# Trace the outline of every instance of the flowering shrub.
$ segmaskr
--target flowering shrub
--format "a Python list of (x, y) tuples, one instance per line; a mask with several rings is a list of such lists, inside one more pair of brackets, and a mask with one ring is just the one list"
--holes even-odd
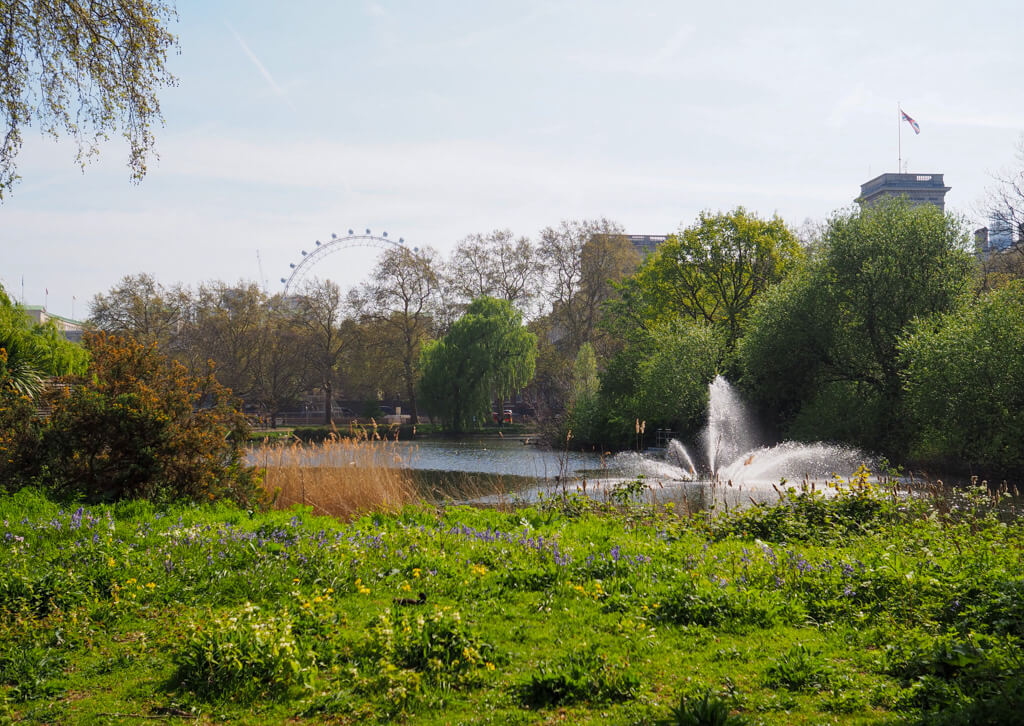
[(295, 623), (294, 617), (287, 608), (275, 614), (266, 613), (259, 607), (247, 602), (240, 610), (232, 614), (215, 616), (193, 625), (193, 632), (175, 658), (178, 668), (176, 678), (182, 686), (205, 698), (216, 698), (229, 695), (237, 699), (250, 700), (263, 696), (281, 696), (295, 686), (309, 688), (317, 671), (315, 653), (304, 648), (293, 631)]
[(389, 666), (400, 669), (415, 670), (440, 683), (454, 685), (470, 680), (472, 675), (481, 669), (494, 670), (494, 648), (471, 632), (457, 611), (447, 608), (435, 607), (430, 613), (395, 612), (389, 609), (380, 614), (370, 629), (366, 646), (368, 654), (383, 667)]
[(46, 472), (46, 485), (62, 496), (112, 500), (137, 497), (161, 502), (174, 499), (209, 500), (225, 497), (246, 505), (259, 502), (261, 496), (256, 471), (244, 464), (241, 447), (247, 437), (248, 428), (229, 391), (218, 384), (211, 369), (199, 377), (190, 376), (181, 364), (170, 360), (154, 349), (128, 339), (95, 334), (86, 336), (85, 343), (92, 356), (88, 374), (75, 381), (70, 389), (56, 392), (49, 398), (53, 411), (42, 432), (39, 466)]

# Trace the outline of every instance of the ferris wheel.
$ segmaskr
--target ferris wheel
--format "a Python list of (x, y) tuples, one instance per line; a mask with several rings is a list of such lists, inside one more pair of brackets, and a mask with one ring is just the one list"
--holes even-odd
[[(408, 248), (403, 238), (396, 240), (388, 238), (388, 233), (384, 232), (380, 235), (374, 235), (369, 228), (363, 233), (357, 233), (349, 228), (347, 235), (342, 236), (332, 233), (329, 240), (316, 240), (312, 251), (301, 250), (302, 259), (297, 263), (290, 263), (291, 272), (288, 277), (282, 277), (280, 281), (285, 285), (283, 293), (286, 298), (300, 287), (302, 282), (306, 279), (313, 267), (328, 256), (340, 251), (357, 247), (366, 247), (382, 249)], [(419, 252), (419, 247), (413, 247), (412, 252)]]

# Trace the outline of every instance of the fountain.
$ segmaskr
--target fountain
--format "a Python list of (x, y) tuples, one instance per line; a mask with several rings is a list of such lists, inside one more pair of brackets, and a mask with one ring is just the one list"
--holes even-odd
[(725, 483), (741, 484), (751, 488), (770, 487), (784, 479), (794, 481), (815, 480), (821, 483), (837, 474), (848, 478), (863, 462), (870, 464), (868, 456), (862, 451), (846, 446), (823, 443), (802, 443), (787, 441), (773, 445), (767, 444), (750, 411), (726, 379), (718, 375), (709, 387), (709, 405), (708, 422), (700, 437), (706, 468), (698, 470), (685, 446), (677, 440), (671, 441), (666, 452), (666, 462), (682, 474), (681, 479), (693, 481), (703, 479)]

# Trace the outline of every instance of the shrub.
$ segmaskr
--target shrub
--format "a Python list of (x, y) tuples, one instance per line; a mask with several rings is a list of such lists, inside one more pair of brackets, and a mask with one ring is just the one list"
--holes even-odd
[(153, 347), (103, 334), (90, 334), (85, 340), (93, 359), (87, 376), (76, 380), (71, 389), (52, 395), (53, 412), (43, 430), (40, 465), (57, 495), (112, 500), (138, 497), (159, 500), (185, 499), (200, 500), (225, 497), (247, 505), (260, 499), (257, 472), (242, 461), (242, 448), (249, 431), (228, 390), (217, 384), (211, 368), (201, 377), (190, 376), (181, 365), (166, 358)]
[(36, 463), (38, 459), (41, 433), (40, 421), (35, 415), (35, 407), (29, 397), (12, 390), (0, 390), (0, 491), (16, 491), (29, 484), (36, 473)]
[(263, 696), (282, 696), (295, 686), (310, 686), (317, 670), (315, 653), (301, 647), (293, 631), (294, 620), (287, 608), (276, 614), (264, 614), (258, 606), (246, 603), (240, 612), (212, 617), (194, 626), (188, 639), (174, 659), (177, 665), (176, 682), (205, 699), (230, 698), (242, 701), (250, 701)]
[(390, 667), (420, 672), (442, 685), (452, 686), (469, 680), (473, 673), (482, 669), (493, 669), (494, 648), (474, 634), (462, 620), (459, 613), (448, 608), (435, 607), (430, 614), (386, 611), (380, 615), (371, 628), (365, 650), (382, 668)]

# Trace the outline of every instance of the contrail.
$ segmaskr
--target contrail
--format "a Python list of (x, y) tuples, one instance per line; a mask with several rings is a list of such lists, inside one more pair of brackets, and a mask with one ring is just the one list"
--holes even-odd
[(234, 37), (246, 55), (258, 69), (265, 80), (274, 92), (285, 101), (291, 110), (297, 112), (297, 110), (291, 101), (286, 92), (275, 80), (265, 66), (231, 25), (225, 21), (225, 25)]

